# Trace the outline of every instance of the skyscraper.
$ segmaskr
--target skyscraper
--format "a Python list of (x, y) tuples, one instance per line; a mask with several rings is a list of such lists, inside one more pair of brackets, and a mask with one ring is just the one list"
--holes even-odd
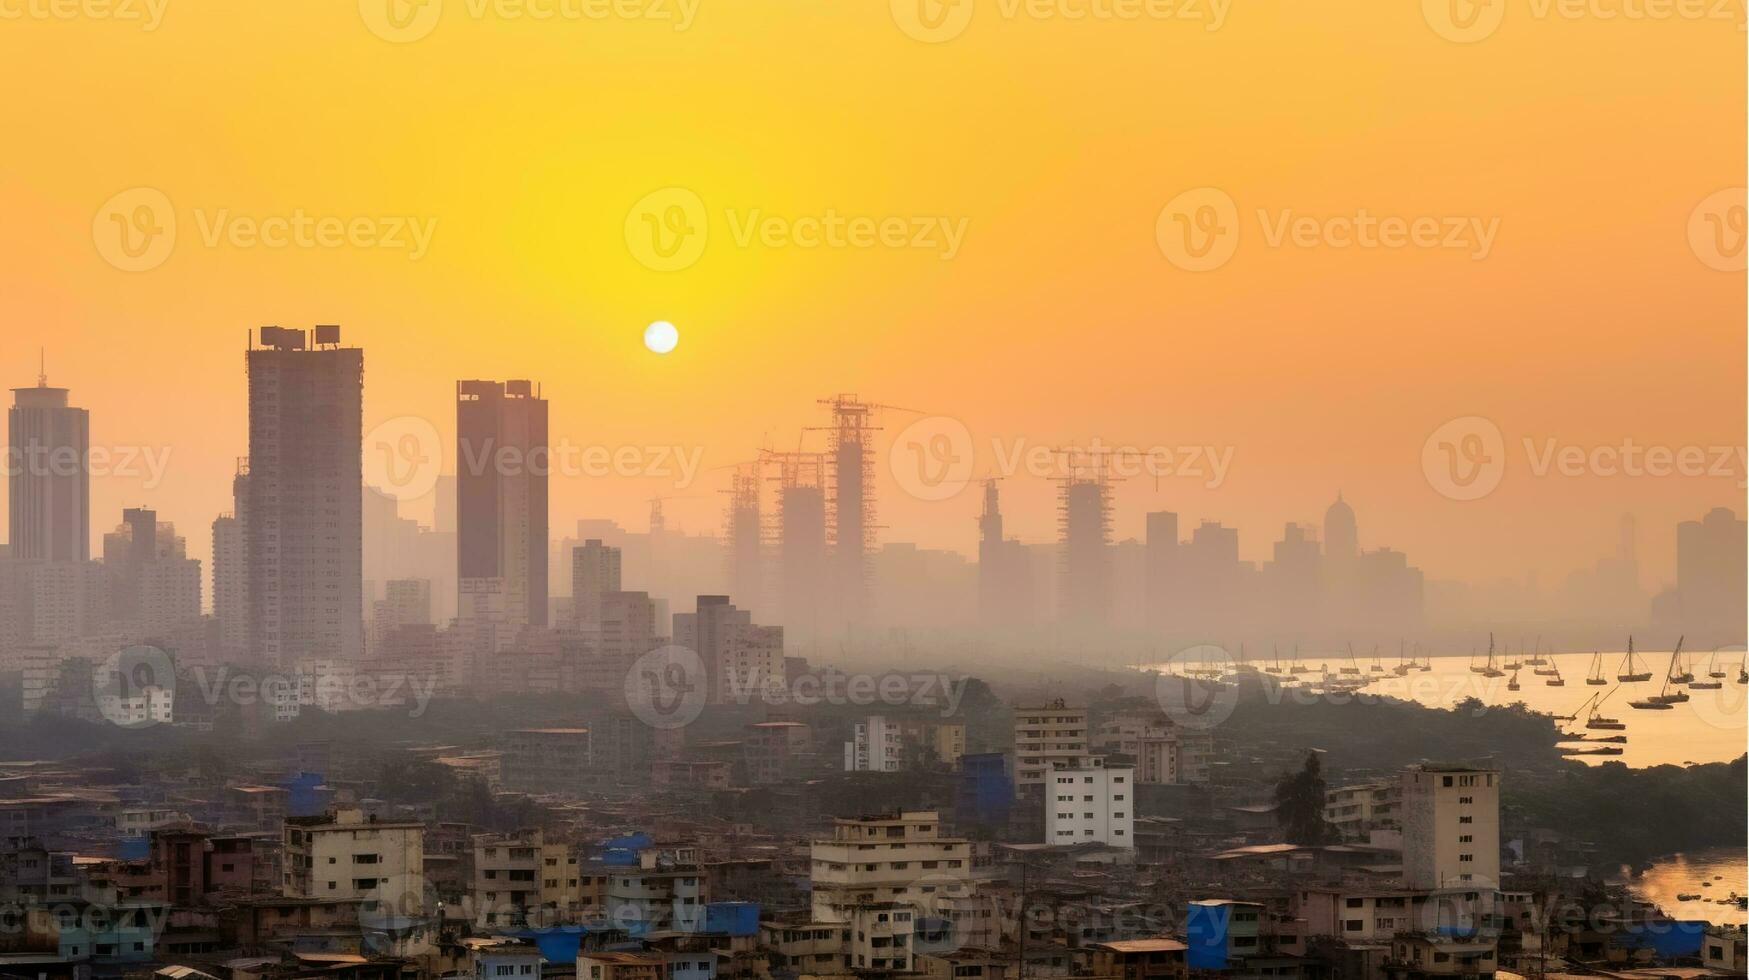
[(620, 549), (604, 545), (600, 539), (587, 539), (583, 544), (572, 549), (572, 596), (574, 615), (577, 626), (597, 628), (601, 626), (603, 595), (622, 591), (622, 555)]
[(249, 386), (249, 478), (245, 482), (249, 655), (270, 663), (288, 663), (304, 657), (360, 658), (363, 652), (362, 568), (362, 349), (341, 347), (339, 326), (318, 326), (313, 330), (261, 327), (258, 344), (246, 351)]
[(1677, 526), (1676, 591), (1682, 621), (1710, 635), (1715, 631), (1728, 642), (1742, 637), (1745, 614), (1746, 581), (1744, 557), (1747, 524), (1726, 507), (1715, 507), (1697, 521), (1684, 521)]
[(109, 614), (112, 619), (133, 628), (139, 636), (149, 639), (163, 637), (171, 630), (201, 620), (201, 573), (199, 561), (187, 558), (185, 539), (176, 535), (173, 524), (157, 521), (155, 511), (142, 508), (125, 508), (121, 525), (103, 537), (103, 563), (110, 585)]
[(89, 495), (89, 435), (87, 410), (70, 406), (68, 389), (48, 387), (46, 375), (39, 375), (37, 386), (13, 389), (14, 403), (9, 412), (9, 534), (10, 558), (59, 561), (84, 561), (90, 558)]
[(469, 591), (469, 581), (497, 580), (507, 626), (548, 625), (548, 404), (527, 379), (502, 382), (470, 380), (457, 383), (457, 481), (458, 575), (463, 591)]
[(233, 483), (234, 510), (215, 519), (212, 526), (212, 582), (213, 612), (218, 624), (220, 646), (225, 656), (238, 656), (248, 649), (248, 555), (246, 542), (248, 477), (246, 464), (240, 461)]
[(1102, 473), (1097, 476), (1075, 475), (1060, 481), (1059, 502), (1059, 521), (1062, 556), (1062, 586), (1059, 598), (1059, 613), (1066, 622), (1085, 627), (1104, 627), (1109, 625), (1111, 568), (1109, 487)]
[(1359, 554), (1357, 524), (1354, 511), (1344, 500), (1339, 492), (1337, 500), (1326, 510), (1324, 521), (1324, 554), (1331, 559), (1353, 559)]

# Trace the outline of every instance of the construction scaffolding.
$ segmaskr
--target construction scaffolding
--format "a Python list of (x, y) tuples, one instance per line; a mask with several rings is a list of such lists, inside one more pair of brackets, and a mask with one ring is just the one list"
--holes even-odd
[(1067, 622), (1086, 625), (1101, 625), (1108, 619), (1111, 605), (1110, 582), (1111, 494), (1113, 453), (1101, 450), (1060, 449), (1063, 465), (1058, 481), (1058, 523), (1061, 554), (1060, 616)]

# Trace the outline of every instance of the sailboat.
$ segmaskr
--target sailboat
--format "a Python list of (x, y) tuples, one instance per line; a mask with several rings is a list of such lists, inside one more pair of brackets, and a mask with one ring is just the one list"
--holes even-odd
[[(1430, 655), (1420, 657), (1417, 663), (1417, 658), (1412, 657), (1411, 664), (1419, 670), (1424, 672), (1432, 670)], [(1417, 645), (1416, 653), (1419, 654), (1419, 645)]]
[(1628, 650), (1622, 665), (1622, 672), (1617, 674), (1617, 681), (1624, 683), (1632, 683), (1648, 681), (1652, 676), (1650, 671), (1640, 671), (1636, 669), (1636, 663), (1634, 659), (1634, 648), (1632, 636), (1629, 636)]
[(1298, 655), (1298, 645), (1296, 642), (1294, 650), (1294, 655), (1288, 672), (1296, 675), (1310, 673), (1310, 668), (1301, 662)]
[(1543, 655), (1541, 649), (1541, 639), (1538, 635), (1535, 649), (1532, 656), (1524, 662), (1535, 667), (1540, 667), (1545, 665), (1548, 661)]
[(1348, 653), (1349, 661), (1348, 665), (1339, 668), (1339, 674), (1356, 674), (1361, 673), (1355, 659), (1351, 642), (1348, 646)]
[(1725, 672), (1716, 668), (1716, 649), (1709, 656), (1707, 663), (1707, 674), (1708, 680), (1691, 680), (1688, 684), (1689, 689), (1716, 690), (1723, 688), (1723, 681), (1718, 679), (1725, 676)]
[(1595, 651), (1589, 674), (1585, 683), (1595, 686), (1605, 685), (1609, 683), (1603, 674), (1604, 664), (1600, 651)]
[(1507, 687), (1508, 691), (1519, 691), (1521, 687), (1518, 677), (1518, 670), (1514, 669), (1509, 680)]
[(1399, 652), (1399, 660), (1397, 665), (1393, 669), (1393, 673), (1398, 676), (1404, 676), (1418, 665), (1406, 658), (1406, 641), (1400, 641)]
[(1674, 653), (1664, 682), (1658, 695), (1639, 701), (1630, 702), (1630, 707), (1645, 710), (1668, 710), (1676, 704), (1690, 700), (1689, 695), (1682, 691), (1670, 693), (1669, 687), (1677, 666), (1676, 654)]
[(1680, 636), (1673, 655), (1669, 680), (1679, 684), (1688, 684), (1694, 680), (1694, 675), (1681, 658), (1681, 649), (1683, 640)]
[[(1553, 674), (1545, 682), (1546, 686), (1555, 687), (1564, 687), (1566, 682), (1561, 676), (1557, 664), (1548, 672)], [(1535, 672), (1539, 674), (1543, 674), (1546, 672), (1540, 668)]]
[(1519, 659), (1512, 659), (1509, 649), (1505, 654), (1505, 662), (1502, 669), (1511, 670), (1519, 670), (1523, 665), (1522, 650)]
[(1610, 718), (1601, 714), (1601, 708), (1604, 702), (1620, 688), (1613, 689), (1596, 699), (1586, 723), (1586, 728), (1596, 730), (1625, 730), (1627, 726), (1617, 719)]
[(1484, 677), (1496, 678), (1504, 676), (1504, 672), (1496, 666), (1492, 634), (1490, 634), (1490, 642), (1486, 664), (1481, 673)]
[(1370, 665), (1369, 670), (1374, 673), (1383, 673), (1385, 669), (1380, 658), (1378, 646), (1376, 644), (1372, 656), (1372, 661)]

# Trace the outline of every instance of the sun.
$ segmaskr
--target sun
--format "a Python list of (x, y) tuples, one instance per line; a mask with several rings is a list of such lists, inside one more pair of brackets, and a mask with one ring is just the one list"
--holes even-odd
[(650, 351), (659, 354), (666, 354), (674, 350), (678, 342), (678, 332), (676, 327), (668, 321), (660, 320), (651, 323), (644, 329), (643, 342)]

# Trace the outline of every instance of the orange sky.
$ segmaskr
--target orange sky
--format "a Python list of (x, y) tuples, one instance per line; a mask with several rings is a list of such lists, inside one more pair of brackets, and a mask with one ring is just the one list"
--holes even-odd
[[(742, 461), (760, 444), (792, 449), (818, 398), (842, 390), (961, 421), (991, 472), (990, 440), (1230, 449), (1225, 481), (1131, 479), (1118, 491), (1117, 534), (1139, 534), (1145, 509), (1240, 525), (1245, 558), (1263, 558), (1285, 520), (1314, 520), (1340, 489), (1360, 512), (1362, 544), (1400, 547), (1435, 578), (1561, 573), (1603, 555), (1622, 511), (1638, 514), (1652, 582), (1668, 576), (1673, 523), (1723, 503), (1743, 511), (1742, 463), (1724, 477), (1536, 476), (1523, 445), (1743, 446), (1745, 40), (1735, 19), (1605, 17), (1615, 0), (1564, 15), (1542, 2), (1491, 0), (1467, 44), (1442, 1), (1390, 4), (1221, 3), (1124, 0), (959, 0), (938, 43), (917, 39), (914, 1), (834, 3), (702, 0), (439, 0), (251, 4), (187, 0), (53, 6), (45, 0), (0, 0), (1, 272), (7, 309), (0, 381), (29, 385), (45, 345), (51, 378), (92, 411), (93, 442), (171, 453), (162, 485), (112, 478), (95, 486), (94, 526), (111, 526), (123, 505), (150, 504), (183, 527), (200, 556), (244, 442), (242, 348), (249, 327), (338, 322), (367, 355), (366, 421), (425, 416), (449, 439), (456, 377), (534, 377), (551, 400), (555, 436), (579, 445), (702, 447), (705, 467)], [(683, 489), (663, 479), (567, 478), (552, 487), (554, 531), (588, 513), (642, 525), (651, 493), (672, 493), (670, 523), (716, 528), (725, 471)], [(1422, 467), (1422, 444), (1445, 421), (1472, 415), (1497, 424), (1508, 455), (1499, 488), (1474, 502), (1442, 497)], [(1271, 242), (1278, 221), (1362, 213), (1491, 226), (1490, 247), (1334, 247), (1341, 230)], [(1218, 269), (1185, 271), (1155, 234), (1168, 201), (1210, 187), (1232, 203), (1238, 245)], [(696, 194), (709, 239), (694, 263), (669, 272), (639, 262), (634, 204), (670, 186)], [(364, 241), (263, 247), (236, 223), (299, 214), (348, 224), (406, 218), (432, 231), (423, 255)], [(971, 549), (977, 493), (931, 502), (906, 496), (881, 467), (883, 538)], [(832, 214), (964, 228), (958, 247), (801, 247), (796, 218)], [(159, 193), (177, 219), (173, 244), (153, 269), (118, 269), (106, 207), (133, 187)], [(1012, 531), (1036, 540), (1054, 533), (1050, 482), (1020, 476), (1004, 483)], [(641, 347), (643, 325), (661, 317), (679, 325), (680, 348), (662, 357)], [(754, 218), (777, 218), (777, 238), (737, 240)], [(888, 437), (914, 418), (890, 412)]]

